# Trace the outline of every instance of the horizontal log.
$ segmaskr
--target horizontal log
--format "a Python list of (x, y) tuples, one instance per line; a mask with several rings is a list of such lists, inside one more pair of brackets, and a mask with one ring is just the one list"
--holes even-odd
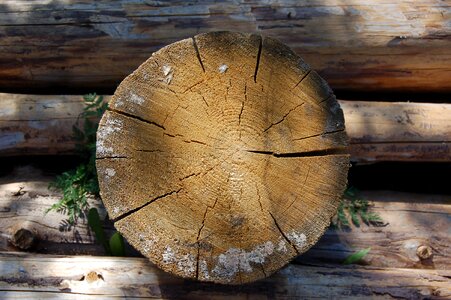
[(313, 1), (236, 1), (232, 2), (204, 1), (146, 1), (142, 0), (94, 1), (83, 0), (50, 1), (5, 0), (0, 7), (0, 66), (0, 90), (30, 91), (34, 90), (85, 91), (102, 89), (112, 93), (119, 82), (158, 49), (175, 41), (190, 37), (202, 32), (225, 30), (259, 33), (277, 38), (291, 47), (308, 62), (336, 89), (368, 91), (380, 90), (450, 92), (451, 62), (450, 25), (447, 21), (451, 10), (447, 1), (423, 0), (373, 0), (340, 2), (335, 0)]
[[(347, 133), (350, 139), (351, 160), (355, 162), (396, 161), (428, 161), (443, 162), (451, 160), (451, 104), (406, 103), (351, 101), (339, 100), (344, 112)], [(72, 138), (72, 126), (78, 122), (78, 116), (83, 109), (82, 96), (25, 95), (0, 93), (0, 156), (21, 155), (74, 154), (75, 142)]]
[(344, 113), (346, 125), (346, 131), (350, 139), (351, 160), (357, 162), (392, 161), (440, 161), (445, 162), (451, 160), (451, 104), (443, 104), (397, 102), (389, 103), (385, 102), (339, 101)]
[(376, 299), (400, 298), (405, 299), (445, 299), (451, 296), (450, 270), (423, 270), (359, 267), (347, 267), (340, 265), (310, 266), (292, 264), (268, 278), (255, 283), (233, 288), (220, 285), (201, 283), (180, 279), (160, 270), (143, 258), (124, 258), (77, 256), (29, 255), (17, 253), (0, 253), (0, 264), (2, 268), (0, 275), (0, 298), (46, 298), (73, 299), (81, 296), (85, 299), (122, 297), (183, 298), (233, 299), (262, 298), (275, 299), (302, 298), (335, 298), (358, 299), (370, 297)]
[[(450, 197), (445, 195), (427, 195), (386, 191), (362, 191), (360, 196), (372, 203), (371, 211), (378, 213), (386, 225), (381, 227), (362, 225), (358, 227), (353, 226), (350, 230), (341, 230), (329, 229), (315, 246), (296, 260), (304, 264), (340, 264), (345, 258), (356, 250), (371, 247), (371, 251), (364, 259), (365, 264), (375, 267), (422, 268), (451, 269), (451, 238), (447, 230), (451, 225), (449, 217), (451, 213)], [(95, 243), (94, 239), (83, 220), (75, 227), (70, 227), (63, 221), (64, 215), (52, 212), (44, 216), (44, 211), (58, 200), (61, 194), (48, 189), (48, 184), (53, 177), (43, 175), (40, 170), (29, 167), (22, 167), (0, 178), (0, 251), (11, 251), (17, 249), (12, 247), (9, 242), (17, 225), (29, 223), (29, 229), (37, 234), (37, 244), (32, 248), (33, 252), (52, 254), (79, 254), (104, 255), (104, 249)], [(418, 256), (417, 251), (422, 246), (432, 249), (432, 256), (425, 259)], [(101, 216), (105, 217), (105, 211), (100, 202), (92, 200), (91, 205), (97, 207)], [(105, 228), (108, 234), (113, 230), (111, 223), (105, 222)], [(129, 247), (128, 255), (139, 255)]]

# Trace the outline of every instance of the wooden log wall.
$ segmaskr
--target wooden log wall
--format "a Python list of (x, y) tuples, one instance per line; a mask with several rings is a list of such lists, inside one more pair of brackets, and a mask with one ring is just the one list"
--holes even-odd
[[(444, 195), (426, 195), (387, 191), (363, 191), (358, 195), (371, 203), (371, 211), (379, 214), (383, 221), (383, 226), (368, 226), (363, 224), (359, 227), (352, 226), (350, 230), (341, 230), (329, 229), (315, 246), (305, 254), (297, 258), (297, 263), (310, 264), (339, 264), (349, 255), (357, 250), (371, 247), (371, 251), (364, 259), (365, 264), (372, 267), (413, 268), (432, 268), (444, 270), (451, 270), (451, 253), (449, 249), (451, 238), (449, 234), (451, 208), (449, 204), (450, 196)], [(53, 212), (44, 215), (44, 211), (58, 200), (61, 194), (47, 188), (53, 177), (46, 175), (42, 170), (28, 166), (15, 169), (13, 173), (7, 174), (0, 178), (0, 251), (18, 251), (9, 242), (16, 228), (26, 225), (36, 234), (37, 242), (30, 251), (48, 254), (79, 254), (100, 255), (104, 254), (103, 248), (97, 244), (88, 229), (85, 220), (81, 219), (76, 227), (71, 227), (64, 221), (65, 215)], [(98, 209), (102, 219), (107, 213), (99, 200), (91, 199), (90, 204)], [(426, 247), (432, 251), (429, 257), (420, 257), (417, 252), (420, 247)], [(108, 234), (112, 234), (112, 223), (103, 223)], [(140, 255), (129, 247), (128, 255)]]
[[(351, 160), (355, 162), (400, 161), (426, 161), (445, 162), (451, 160), (451, 104), (403, 103), (352, 101), (338, 100), (344, 112), (347, 133), (350, 139)], [(77, 123), (77, 119), (83, 108), (82, 96), (69, 96), (0, 94), (0, 156), (17, 155), (74, 154), (75, 142), (72, 138), (72, 125)], [(106, 102), (110, 98), (105, 96)]]
[(103, 90), (111, 93), (122, 80), (159, 48), (178, 40), (196, 35), (201, 32), (224, 30), (259, 33), (277, 38), (291, 47), (328, 81), (333, 89), (366, 91), (451, 92), (451, 56), (450, 21), (451, 9), (448, 1), (425, 0), (352, 0), (344, 2), (335, 0), (283, 1), (149, 1), (143, 0), (95, 1), (85, 0), (49, 1), (5, 0), (0, 5), (0, 91), (29, 92), (33, 91), (86, 92)]

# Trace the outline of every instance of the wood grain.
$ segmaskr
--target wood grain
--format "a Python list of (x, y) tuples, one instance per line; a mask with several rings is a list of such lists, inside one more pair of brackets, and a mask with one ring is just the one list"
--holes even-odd
[[(350, 141), (351, 160), (355, 162), (408, 161), (444, 162), (451, 160), (451, 104), (428, 103), (355, 101), (337, 100), (343, 110), (346, 126), (346, 131)], [(72, 138), (72, 125), (78, 124), (78, 115), (83, 111), (82, 96), (56, 95), (25, 95), (0, 93), (0, 156), (22, 155), (75, 154), (75, 142)], [(109, 101), (110, 96), (106, 96), (104, 101)]]
[[(362, 191), (358, 196), (369, 201), (371, 210), (379, 214), (387, 225), (380, 227), (363, 225), (346, 230), (328, 229), (319, 242), (303, 255), (297, 258), (298, 262), (305, 264), (340, 264), (345, 258), (356, 250), (371, 247), (371, 251), (364, 259), (365, 264), (374, 267), (418, 268), (451, 269), (451, 254), (449, 248), (451, 241), (447, 228), (451, 227), (449, 217), (451, 213), (450, 196), (444, 195), (427, 195), (386, 191)], [(65, 215), (53, 213), (44, 216), (44, 211), (54, 203), (62, 195), (55, 191), (48, 190), (48, 184), (54, 177), (43, 175), (43, 171), (28, 166), (20, 168), (0, 178), (0, 251), (18, 251), (8, 243), (16, 224), (30, 224), (32, 230), (37, 233), (38, 241), (31, 251), (39, 253), (73, 255), (77, 254), (104, 255), (103, 247), (97, 244), (88, 229), (86, 223), (81, 220), (76, 227), (69, 227), (63, 222)], [(433, 248), (432, 259), (421, 260), (415, 252), (422, 245)], [(98, 202), (92, 202), (102, 217), (106, 215), (104, 207)], [(108, 235), (114, 230), (111, 222), (105, 222), (104, 227)], [(140, 255), (127, 247), (128, 255)]]
[(359, 299), (371, 297), (373, 299), (446, 299), (451, 297), (450, 270), (421, 270), (386, 268), (348, 267), (340, 265), (309, 266), (292, 264), (270, 277), (255, 283), (233, 288), (214, 284), (195, 282), (174, 277), (160, 270), (143, 258), (125, 258), (74, 256), (28, 255), (17, 253), (0, 253), (0, 263), (2, 270), (0, 277), (0, 298), (38, 298), (42, 299), (53, 298), (63, 299), (120, 298), (138, 298), (233, 299), (263, 298), (268, 299), (317, 298), (334, 298)]
[(331, 90), (325, 81), (286, 46), (275, 40), (255, 35), (227, 32), (202, 34), (174, 43), (158, 51), (120, 84), (100, 122), (97, 134), (96, 163), (102, 200), (116, 227), (133, 246), (164, 270), (183, 277), (220, 283), (241, 284), (269, 276), (315, 244), (328, 226), (335, 212), (346, 184), (349, 161), (343, 114)]
[(415, 103), (408, 103), (394, 102), (390, 103), (355, 101), (339, 101), (345, 116), (347, 134), (350, 138), (352, 160), (358, 162), (391, 161), (428, 161), (447, 162), (451, 160), (451, 105), (447, 104)]
[(277, 38), (291, 47), (328, 81), (334, 89), (366, 91), (376, 91), (451, 92), (451, 66), (450, 41), (450, 7), (448, 1), (422, 0), (373, 0), (340, 2), (335, 0), (285, 1), (236, 1), (232, 2), (204, 1), (155, 1), (135, 0), (105, 1), (74, 0), (64, 1), (47, 1), (5, 0), (0, 6), (0, 35), (2, 39), (0, 46), (0, 89), (21, 92), (57, 90), (61, 92), (89, 92), (103, 90), (112, 93), (118, 84), (153, 53), (167, 44), (205, 32), (224, 30), (258, 33)]

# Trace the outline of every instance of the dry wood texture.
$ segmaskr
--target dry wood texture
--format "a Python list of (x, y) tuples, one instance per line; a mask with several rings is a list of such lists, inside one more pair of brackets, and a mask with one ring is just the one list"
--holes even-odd
[(72, 256), (26, 255), (15, 253), (0, 253), (0, 297), (6, 299), (14, 298), (39, 299), (55, 298), (62, 299), (146, 298), (223, 299), (308, 299), (316, 298), (325, 299), (335, 298), (358, 299), (368, 298), (375, 299), (449, 299), (451, 295), (450, 270), (423, 270), (358, 267), (347, 267), (334, 265), (316, 266), (308, 266), (290, 265), (271, 277), (256, 283), (234, 288), (205, 283), (198, 283), (174, 277), (161, 271), (143, 258), (123, 258)]
[[(385, 191), (362, 191), (360, 196), (370, 202), (372, 206), (371, 210), (379, 214), (387, 225), (380, 227), (368, 226), (364, 225), (347, 230), (327, 230), (317, 244), (295, 261), (305, 264), (339, 264), (349, 255), (356, 250), (371, 247), (371, 251), (365, 258), (365, 264), (374, 267), (418, 268), (451, 269), (451, 255), (450, 251), (451, 239), (449, 232), (451, 225), (451, 197), (443, 195), (426, 195)], [(42, 171), (28, 167), (22, 167), (0, 178), (0, 251), (14, 251), (8, 241), (12, 236), (17, 224), (30, 224), (37, 237), (37, 242), (32, 251), (50, 254), (81, 254), (100, 255), (104, 254), (103, 247), (95, 243), (94, 239), (90, 234), (85, 223), (81, 221), (75, 228), (70, 228), (63, 222), (64, 216), (56, 213), (43, 214), (43, 212), (55, 202), (62, 194), (46, 189), (52, 177), (42, 175)], [(421, 260), (416, 251), (422, 246), (427, 246), (433, 250), (431, 259)], [(106, 214), (105, 209), (96, 202), (92, 202), (102, 217)], [(104, 226), (108, 234), (113, 226), (107, 222)], [(128, 254), (136, 254), (129, 251)]]
[(255, 35), (226, 32), (218, 32), (199, 35), (170, 45), (160, 50), (121, 83), (100, 123), (97, 138), (97, 166), (102, 199), (116, 227), (132, 245), (163, 269), (184, 277), (224, 283), (244, 283), (268, 276), (311, 247), (324, 232), (336, 210), (346, 184), (349, 161), (343, 115), (334, 95), (324, 80), (287, 47), (276, 40)]
[(79, 96), (45, 96), (12, 94), (0, 94), (0, 153), (4, 155), (14, 155), (57, 154), (74, 153), (75, 147), (75, 143), (72, 129), (73, 125), (78, 124), (78, 117), (83, 109), (83, 98)]
[[(45, 252), (47, 248), (62, 251), (72, 248), (76, 252), (69, 252), (75, 254), (93, 250), (97, 251), (102, 248), (94, 245), (95, 239), (91, 234), (88, 228), (85, 220), (81, 219), (78, 226), (74, 227), (64, 220), (64, 216), (60, 213), (52, 212), (45, 214), (46, 210), (60, 199), (62, 195), (60, 192), (48, 189), (49, 184), (54, 177), (43, 175), (43, 171), (27, 166), (15, 168), (14, 172), (0, 178), (0, 249), (9, 249), (8, 245), (10, 240), (14, 239), (13, 235), (19, 228), (26, 228), (35, 234), (36, 242), (35, 248)], [(106, 213), (100, 200), (90, 199), (89, 203), (93, 207), (98, 208), (101, 217), (105, 219)], [(63, 246), (68, 243), (68, 247)]]
[(304, 58), (336, 89), (361, 90), (398, 90), (451, 92), (451, 75), (450, 6), (448, 1), (430, 0), (363, 0), (340, 1), (334, 0), (284, 1), (152, 1), (140, 0), (96, 1), (84, 0), (50, 1), (4, 0), (0, 5), (0, 90), (12, 89), (30, 92), (30, 89), (57, 88), (63, 92), (67, 89), (90, 91), (103, 88), (111, 93), (123, 78), (129, 74), (153, 52), (170, 43), (203, 32), (225, 30), (260, 33), (278, 38), (291, 47)]
[[(351, 160), (355, 162), (388, 161), (416, 161), (443, 162), (451, 160), (451, 104), (407, 103), (368, 102), (362, 101), (349, 101), (339, 100), (345, 117), (347, 134), (350, 140)], [(72, 125), (77, 123), (77, 117), (81, 112), (83, 107), (82, 96), (29, 95), (7, 94), (0, 92), (0, 156), (17, 155), (74, 154), (75, 144), (72, 138)], [(109, 95), (105, 100), (110, 100)]]
[(339, 101), (345, 115), (347, 133), (350, 138), (352, 160), (357, 162), (386, 161), (428, 161), (447, 162), (451, 161), (451, 104), (410, 103), (388, 103), (376, 102), (372, 103), (360, 101)]

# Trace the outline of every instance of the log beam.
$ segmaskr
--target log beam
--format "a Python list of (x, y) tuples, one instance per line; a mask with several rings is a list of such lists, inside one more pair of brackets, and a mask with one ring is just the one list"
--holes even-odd
[(415, 270), (409, 269), (358, 267), (338, 265), (313, 266), (291, 264), (271, 277), (245, 286), (230, 288), (216, 284), (201, 283), (180, 279), (163, 272), (146, 259), (136, 258), (74, 256), (32, 255), (17, 253), (0, 253), (0, 297), (5, 299), (14, 298), (38, 298), (79, 299), (81, 295), (85, 299), (112, 298), (206, 298), (211, 299), (284, 298), (348, 298), (357, 299), (370, 297), (374, 299), (400, 298), (407, 299), (449, 299), (451, 295), (450, 270)]
[[(296, 260), (305, 264), (339, 264), (349, 255), (356, 250), (371, 247), (371, 252), (364, 258), (365, 264), (373, 267), (422, 268), (451, 269), (451, 254), (449, 250), (451, 239), (446, 229), (451, 226), (449, 218), (451, 211), (448, 195), (427, 195), (386, 191), (363, 191), (358, 195), (370, 203), (372, 211), (378, 213), (386, 225), (382, 227), (362, 225), (351, 230), (337, 230), (329, 229), (315, 246)], [(81, 219), (76, 227), (69, 227), (62, 221), (65, 216), (51, 211), (45, 216), (43, 212), (58, 200), (62, 196), (59, 192), (48, 190), (48, 186), (53, 177), (45, 176), (42, 171), (28, 166), (20, 168), (0, 178), (0, 229), (0, 251), (18, 251), (9, 244), (17, 224), (29, 224), (38, 241), (33, 249), (36, 253), (73, 255), (77, 254), (104, 255), (103, 247), (96, 243), (85, 222)], [(91, 200), (90, 205), (97, 208), (102, 218), (107, 214), (99, 201)], [(432, 248), (432, 258), (422, 259), (423, 255), (429, 251), (423, 247)], [(106, 222), (104, 227), (109, 235), (113, 230), (112, 223)], [(128, 254), (137, 255), (129, 250)]]
[[(414, 103), (404, 102), (375, 102), (338, 100), (344, 112), (347, 133), (350, 139), (351, 160), (355, 162), (400, 161), (418, 161), (443, 162), (451, 160), (451, 104)], [(77, 124), (77, 118), (83, 109), (82, 96), (36, 95), (24, 95), (0, 93), (0, 156), (23, 155), (33, 155), (74, 154), (75, 142), (72, 138), (72, 125)], [(104, 101), (110, 100), (108, 95)]]
[(85, 0), (48, 1), (6, 0), (0, 6), (0, 34), (2, 38), (0, 48), (0, 90), (13, 90), (23, 92), (52, 90), (76, 92), (87, 92), (101, 89), (111, 93), (120, 81), (148, 58), (151, 53), (172, 42), (193, 36), (201, 32), (227, 30), (256, 33), (274, 37), (291, 47), (328, 81), (333, 89), (368, 91), (396, 91), (450, 92), (451, 62), (451, 47), (449, 18), (451, 9), (446, 1), (423, 0), (375, 0), (341, 2), (332, 0), (312, 1), (237, 1), (231, 2), (205, 1), (145, 1), (141, 0), (99, 1), (94, 2)]

